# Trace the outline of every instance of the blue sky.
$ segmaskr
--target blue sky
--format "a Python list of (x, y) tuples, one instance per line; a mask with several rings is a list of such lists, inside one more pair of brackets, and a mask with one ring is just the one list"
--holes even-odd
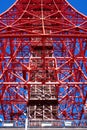
[[(87, 0), (66, 0), (68, 1), (78, 10), (86, 15), (87, 15)], [(0, 13), (2, 13), (4, 11), (16, 1), (17, 0), (0, 0)]]
[(87, 15), (87, 0), (66, 0), (71, 3), (69, 4), (71, 4), (78, 10), (84, 14)]
[(9, 8), (16, 0), (0, 0), (0, 14)]

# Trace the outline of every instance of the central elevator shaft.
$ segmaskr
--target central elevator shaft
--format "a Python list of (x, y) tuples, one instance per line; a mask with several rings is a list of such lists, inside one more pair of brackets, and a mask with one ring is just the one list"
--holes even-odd
[(54, 83), (53, 85), (52, 82), (56, 82), (57, 81), (57, 77), (56, 70), (55, 71), (56, 65), (55, 58), (53, 56), (53, 46), (52, 44), (48, 44), (45, 40), (44, 43), (42, 40), (42, 43), (37, 44), (33, 44), (32, 43), (30, 51), (31, 49), (30, 65), (29, 63), (30, 69), (30, 82), (32, 82), (34, 83), (30, 85), (29, 100), (28, 107), (29, 119), (32, 120), (52, 120), (57, 119), (58, 102), (57, 97), (58, 97), (57, 92), (57, 87)]

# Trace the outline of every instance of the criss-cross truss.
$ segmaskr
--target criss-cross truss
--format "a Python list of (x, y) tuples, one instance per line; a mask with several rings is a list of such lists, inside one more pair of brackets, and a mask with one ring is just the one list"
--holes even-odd
[(80, 119), (84, 118), (84, 106), (86, 102), (87, 96), (87, 17), (82, 15), (77, 11), (65, 0), (16, 0), (15, 4), (7, 11), (0, 15), (0, 117), (4, 118), (4, 120), (23, 120), (26, 112), (26, 108), (28, 108), (28, 118), (31, 120), (61, 120), (65, 119), (69, 120)]

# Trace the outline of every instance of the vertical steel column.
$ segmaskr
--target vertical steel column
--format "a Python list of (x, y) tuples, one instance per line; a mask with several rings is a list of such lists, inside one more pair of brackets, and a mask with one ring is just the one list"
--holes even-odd
[[(31, 85), (30, 86), (30, 91), (29, 108), (29, 116), (31, 120), (48, 120), (57, 119), (57, 106), (58, 104), (57, 99), (56, 86), (54, 85), (48, 84), (47, 86), (46, 82), (56, 82), (57, 78), (57, 76), (55, 70), (55, 58), (53, 56), (53, 45), (47, 42), (47, 39), (40, 38), (41, 40), (42, 41), (38, 44), (33, 44), (32, 42), (31, 49), (30, 66), (30, 82), (32, 82), (35, 84)], [(36, 38), (37, 42), (40, 39)]]

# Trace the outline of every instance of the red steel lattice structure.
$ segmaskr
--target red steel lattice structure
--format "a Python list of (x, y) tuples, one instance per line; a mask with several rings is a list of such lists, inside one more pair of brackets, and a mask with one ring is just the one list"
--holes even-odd
[(81, 14), (76, 10), (65, 0), (16, 0), (15, 4), (7, 11), (3, 13), (0, 17), (0, 115), (6, 120), (22, 120), (28, 106), (28, 118), (31, 120), (51, 120), (63, 120), (61, 119), (69, 120), (80, 119), (84, 118), (84, 104), (86, 103), (87, 95), (87, 17)]

